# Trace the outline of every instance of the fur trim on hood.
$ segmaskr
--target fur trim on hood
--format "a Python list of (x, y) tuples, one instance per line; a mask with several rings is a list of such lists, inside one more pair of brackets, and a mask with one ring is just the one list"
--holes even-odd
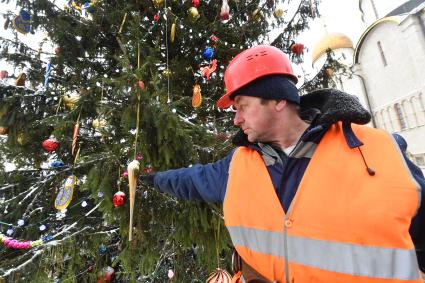
[[(313, 122), (316, 126), (321, 125), (327, 127), (341, 120), (345, 124), (367, 124), (371, 119), (371, 115), (361, 104), (357, 97), (335, 89), (322, 89), (307, 94), (300, 97), (300, 112), (303, 119)], [(250, 144), (245, 134), (240, 130), (234, 137), (232, 141), (235, 145), (241, 146)]]

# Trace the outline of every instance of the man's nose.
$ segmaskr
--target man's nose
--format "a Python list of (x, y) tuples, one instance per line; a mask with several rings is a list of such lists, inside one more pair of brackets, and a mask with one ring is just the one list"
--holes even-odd
[(243, 122), (243, 120), (242, 116), (239, 111), (236, 111), (234, 119), (234, 125), (238, 126), (242, 124), (241, 123)]

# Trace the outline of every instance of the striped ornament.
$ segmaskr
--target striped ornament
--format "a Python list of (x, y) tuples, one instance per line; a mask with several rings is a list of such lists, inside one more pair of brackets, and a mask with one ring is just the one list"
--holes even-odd
[(229, 273), (225, 270), (218, 268), (216, 268), (209, 276), (207, 280), (206, 279), (206, 283), (230, 283), (231, 281), (231, 277)]

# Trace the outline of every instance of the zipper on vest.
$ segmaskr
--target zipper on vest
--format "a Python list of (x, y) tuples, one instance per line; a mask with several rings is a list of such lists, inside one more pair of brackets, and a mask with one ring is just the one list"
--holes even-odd
[[(286, 224), (284, 224), (283, 234), (284, 240), (284, 255), (285, 273), (285, 281), (286, 283), (290, 283), (289, 274), (289, 257), (288, 252), (287, 233), (287, 229)], [(285, 220), (284, 218), (285, 223), (288, 219), (288, 217), (286, 213), (285, 216)]]

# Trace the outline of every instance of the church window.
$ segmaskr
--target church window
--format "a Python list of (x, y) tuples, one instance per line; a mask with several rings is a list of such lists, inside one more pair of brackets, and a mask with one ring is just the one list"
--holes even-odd
[(383, 50), (382, 45), (380, 41), (377, 42), (378, 47), (381, 57), (381, 58), (383, 62), (384, 66), (387, 66), (387, 61)]
[(404, 115), (401, 105), (398, 103), (397, 102), (394, 106), (397, 117), (398, 122), (401, 129), (402, 130), (408, 129), (407, 128), (407, 123), (405, 118)]

